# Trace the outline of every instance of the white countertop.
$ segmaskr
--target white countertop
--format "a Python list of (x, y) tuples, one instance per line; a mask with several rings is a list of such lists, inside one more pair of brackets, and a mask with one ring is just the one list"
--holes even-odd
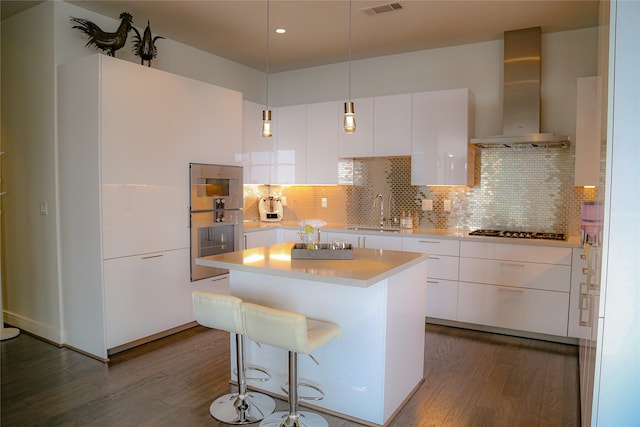
[(296, 242), (287, 242), (265, 247), (261, 247), (200, 258), (196, 260), (196, 264), (241, 271), (288, 277), (358, 287), (369, 287), (411, 266), (415, 265), (428, 259), (428, 254), (387, 250), (354, 248), (354, 260), (323, 260), (291, 259), (291, 249)]
[[(582, 246), (580, 236), (568, 236), (567, 240), (562, 241), (538, 239), (524, 239), (499, 237), (469, 236), (469, 230), (422, 228), (405, 229), (395, 232), (360, 229), (354, 230), (352, 225), (330, 223), (321, 229), (321, 232), (332, 232), (374, 235), (387, 235), (393, 237), (413, 237), (450, 239), (492, 243), (511, 244), (522, 244), (540, 246), (545, 246), (566, 247), (573, 248)], [(293, 229), (298, 229), (299, 222), (295, 221), (291, 221), (273, 222), (269, 223), (257, 221), (248, 221), (244, 223), (244, 230), (247, 232), (265, 230), (263, 229), (278, 227)]]

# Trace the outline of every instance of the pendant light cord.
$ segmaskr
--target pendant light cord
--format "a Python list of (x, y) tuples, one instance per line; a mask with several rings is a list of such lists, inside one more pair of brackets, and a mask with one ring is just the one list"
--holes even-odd
[(270, 48), (269, 50), (270, 45), (269, 41), (270, 29), (270, 4), (269, 0), (267, 0), (267, 14), (266, 37), (266, 99), (265, 110), (269, 110), (269, 56)]
[(351, 0), (349, 0), (349, 53), (348, 76), (348, 101), (351, 101), (351, 71), (352, 49), (352, 7)]

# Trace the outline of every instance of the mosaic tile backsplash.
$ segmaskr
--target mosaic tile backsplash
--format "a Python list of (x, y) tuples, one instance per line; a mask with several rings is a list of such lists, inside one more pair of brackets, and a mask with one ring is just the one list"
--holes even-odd
[[(307, 218), (321, 218), (328, 222), (364, 225), (380, 225), (380, 200), (384, 205), (383, 217), (386, 226), (398, 226), (401, 217), (411, 215), (415, 225), (425, 228), (470, 230), (480, 228), (492, 228), (566, 233), (573, 235), (580, 234), (580, 210), (582, 201), (594, 200), (594, 190), (574, 186), (574, 147), (566, 148), (521, 146), (523, 147), (477, 149), (475, 187), (449, 186), (414, 186), (410, 184), (411, 157), (347, 159), (340, 165), (340, 182), (348, 182), (349, 185), (311, 187), (303, 186), (245, 186), (245, 219), (258, 219), (257, 198), (268, 194), (286, 197), (283, 221), (296, 221)], [(433, 210), (423, 212), (421, 208), (423, 199), (433, 200)], [(445, 201), (451, 201), (451, 212), (445, 212)], [(327, 208), (321, 208), (321, 198), (327, 198)]]

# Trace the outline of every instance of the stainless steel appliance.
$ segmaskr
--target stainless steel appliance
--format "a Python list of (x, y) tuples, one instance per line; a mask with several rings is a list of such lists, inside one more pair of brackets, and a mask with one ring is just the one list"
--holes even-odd
[(469, 235), (478, 236), (493, 237), (516, 238), (533, 239), (556, 240), (566, 240), (566, 235), (563, 233), (555, 233), (541, 232), (521, 231), (499, 230), (483, 229), (479, 229), (469, 233)]
[(472, 139), (471, 142), (481, 147), (489, 147), (494, 146), (509, 147), (521, 144), (527, 144), (533, 146), (557, 146), (566, 147), (571, 143), (567, 135), (556, 135), (552, 133), (541, 133), (540, 119), (541, 113), (541, 77), (542, 73), (541, 64), (542, 55), (541, 28), (535, 27), (504, 32), (503, 60), (503, 134)]
[(200, 257), (241, 250), (243, 239), (243, 174), (242, 167), (232, 166), (190, 163), (190, 217), (191, 239), (191, 282), (202, 279), (228, 273), (228, 270), (197, 265), (195, 261)]

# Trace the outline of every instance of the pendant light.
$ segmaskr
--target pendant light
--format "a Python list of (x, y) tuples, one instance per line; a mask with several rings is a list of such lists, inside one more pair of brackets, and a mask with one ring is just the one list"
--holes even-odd
[(344, 118), (343, 123), (344, 131), (349, 134), (356, 132), (356, 122), (355, 117), (354, 104), (351, 100), (351, 69), (352, 47), (352, 13), (351, 0), (349, 0), (349, 51), (348, 74), (348, 101), (344, 103)]
[(273, 135), (272, 131), (271, 120), (272, 113), (269, 107), (269, 41), (270, 25), (269, 0), (267, 0), (267, 14), (266, 37), (266, 97), (265, 108), (262, 112), (262, 129), (261, 133), (263, 138), (269, 138)]

